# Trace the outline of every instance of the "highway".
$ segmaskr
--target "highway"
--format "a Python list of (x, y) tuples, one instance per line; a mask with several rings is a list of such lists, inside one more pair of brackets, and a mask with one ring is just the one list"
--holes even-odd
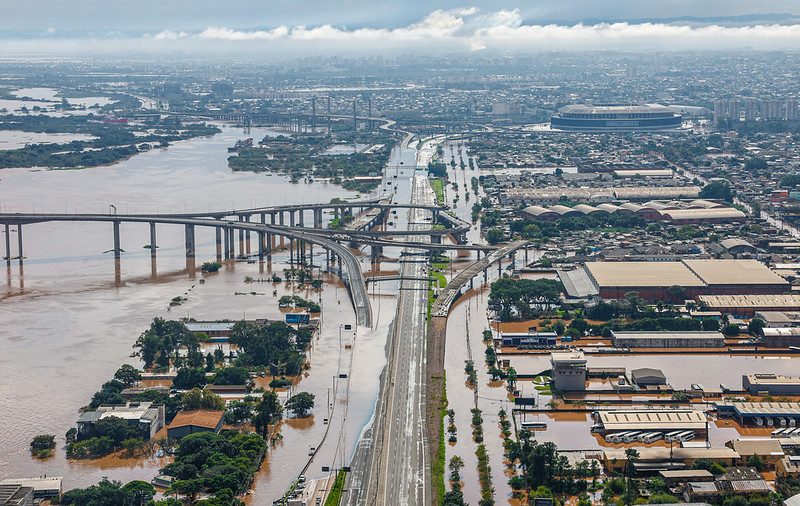
[[(408, 279), (401, 281), (396, 316), (389, 334), (387, 367), (383, 372), (373, 425), (360, 441), (351, 464), (352, 472), (349, 476), (349, 493), (344, 498), (347, 505), (427, 505), (431, 503), (431, 490), (425, 417), (426, 409), (425, 370), (426, 359), (427, 297), (428, 282), (420, 279), (427, 277), (427, 264), (414, 262), (402, 264), (401, 276)], [(426, 175), (414, 175), (412, 182), (412, 203), (425, 203), (434, 201)], [(412, 229), (419, 230), (430, 226), (425, 223), (431, 212), (421, 209), (411, 209), (408, 220)]]

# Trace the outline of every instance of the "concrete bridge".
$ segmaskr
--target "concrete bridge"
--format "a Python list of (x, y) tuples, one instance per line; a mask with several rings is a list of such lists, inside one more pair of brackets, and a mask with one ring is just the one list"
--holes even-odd
[(290, 263), (295, 261), (295, 242), (297, 242), (297, 261), (303, 261), (305, 254), (305, 245), (309, 244), (313, 263), (313, 245), (317, 244), (326, 250), (327, 263), (344, 262), (345, 269), (338, 269), (350, 295), (356, 312), (358, 325), (370, 327), (372, 314), (360, 263), (350, 250), (337, 242), (312, 233), (312, 229), (297, 228), (293, 229), (275, 228), (268, 225), (243, 221), (228, 221), (210, 218), (182, 217), (158, 215), (78, 214), (42, 214), (2, 213), (0, 217), (0, 225), (5, 225), (5, 256), (7, 263), (11, 263), (10, 226), (16, 225), (18, 237), (18, 261), (23, 263), (23, 225), (50, 222), (105, 222), (113, 224), (114, 255), (117, 260), (121, 257), (120, 236), (120, 223), (148, 223), (150, 227), (151, 255), (154, 259), (157, 253), (156, 224), (184, 225), (185, 229), (185, 242), (187, 262), (195, 258), (195, 226), (214, 227), (216, 232), (217, 259), (235, 257), (234, 233), (239, 230), (241, 245), (245, 231), (258, 234), (258, 258), (263, 261), (265, 255), (271, 255), (273, 236), (282, 236), (290, 238)]

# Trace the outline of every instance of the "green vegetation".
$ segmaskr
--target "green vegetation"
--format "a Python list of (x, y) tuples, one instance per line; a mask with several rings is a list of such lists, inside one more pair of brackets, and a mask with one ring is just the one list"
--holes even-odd
[(444, 472), (445, 458), (446, 454), (444, 436), (444, 416), (449, 413), (447, 409), (448, 403), (446, 391), (446, 376), (442, 377), (442, 392), (439, 405), (439, 433), (437, 451), (435, 457), (431, 463), (431, 473), (433, 493), (436, 504), (444, 504), (445, 494)]
[[(556, 237), (573, 231), (592, 230), (614, 230), (619, 231), (644, 229), (648, 223), (646, 219), (640, 216), (628, 214), (595, 213), (591, 215), (566, 217), (552, 220), (524, 219), (512, 221), (509, 225), (511, 232), (525, 239), (542, 239)], [(487, 225), (486, 221), (494, 221), (490, 225), (495, 225), (499, 216), (495, 218), (490, 215), (484, 215), (482, 219), (483, 225)]]
[[(699, 197), (705, 199), (720, 199), (728, 202), (732, 202), (733, 196), (729, 183), (722, 181), (715, 181), (703, 187), (699, 193)], [(751, 161), (749, 159), (747, 163)]]
[(492, 506), (494, 503), (493, 494), (494, 490), (491, 484), (491, 468), (489, 465), (489, 459), (485, 445), (480, 444), (475, 453), (478, 459), (478, 474), (481, 487), (481, 495), (480, 506)]
[(43, 459), (51, 457), (56, 446), (54, 435), (36, 435), (30, 443), (31, 454), (36, 458)]
[(209, 390), (201, 389), (195, 387), (188, 392), (185, 393), (182, 398), (182, 407), (186, 410), (191, 410), (204, 409), (221, 411), (225, 409), (225, 401), (218, 395)]
[[(98, 138), (90, 141), (75, 141), (65, 144), (32, 144), (20, 149), (0, 150), (0, 168), (21, 167), (59, 167), (72, 168), (91, 167), (113, 163), (136, 154), (140, 151), (139, 146), (144, 144), (151, 145), (166, 146), (171, 142), (218, 133), (218, 128), (204, 124), (182, 123), (176, 117), (150, 121), (141, 127), (131, 125), (111, 124), (103, 123), (100, 116), (89, 114), (59, 117), (44, 115), (10, 115), (0, 116), (0, 129), (47, 133), (76, 133), (94, 136)], [(145, 134), (138, 136), (134, 133)]]
[(531, 305), (548, 306), (558, 303), (563, 287), (560, 282), (549, 279), (539, 279), (535, 280), (502, 278), (491, 284), (491, 290), (489, 298), (490, 305), (502, 304), (502, 309), (498, 312), (503, 322), (515, 319), (530, 319), (534, 313)]
[(447, 173), (446, 164), (439, 162), (435, 162), (431, 161), (428, 166), (429, 176), (434, 178), (447, 179)]
[(201, 272), (206, 273), (210, 273), (217, 272), (222, 266), (222, 264), (215, 262), (206, 262), (202, 264), (201, 268)]
[(366, 132), (360, 132), (351, 140), (354, 142), (383, 145), (367, 153), (357, 153), (329, 156), (321, 154), (332, 145), (329, 137), (293, 136), (264, 137), (259, 147), (241, 149), (237, 155), (228, 158), (229, 167), (235, 171), (265, 171), (282, 172), (296, 180), (304, 177), (329, 178), (335, 183), (355, 191), (366, 192), (376, 187), (379, 183), (375, 182), (360, 182), (352, 178), (380, 174), (389, 157), (394, 138), (391, 134)]
[(314, 406), (314, 394), (307, 392), (300, 392), (287, 400), (285, 407), (290, 411), (294, 412), (297, 417), (305, 418), (309, 415)]
[(278, 301), (279, 307), (284, 308), (292, 307), (299, 308), (307, 308), (310, 313), (317, 313), (321, 312), (321, 308), (316, 302), (308, 301), (296, 295), (291, 296), (285, 295), (280, 297)]
[(325, 501), (325, 506), (338, 506), (340, 502), (346, 476), (346, 472), (340, 469), (337, 474), (336, 479), (333, 486), (328, 495)]
[(435, 194), (436, 198), (436, 204), (441, 206), (444, 202), (444, 182), (441, 180), (430, 180), (430, 184)]
[(303, 370), (304, 358), (303, 352), (311, 339), (310, 331), (297, 331), (282, 322), (272, 322), (267, 325), (257, 325), (243, 321), (235, 324), (231, 331), (229, 342), (239, 346), (239, 357), (236, 361), (236, 366), (249, 367), (269, 367), (273, 375), (281, 374), (292, 375), (298, 374)]
[(249, 486), (266, 450), (266, 441), (259, 434), (245, 434), (235, 430), (228, 430), (219, 435), (212, 432), (205, 432), (190, 434), (182, 438), (176, 452), (175, 461), (162, 469), (160, 473), (178, 478), (171, 486), (165, 495), (173, 493), (185, 496), (192, 500), (199, 493), (205, 491), (216, 494), (221, 497), (232, 497), (241, 493)]
[(157, 503), (151, 502), (156, 493), (155, 488), (149, 483), (142, 481), (132, 481), (123, 486), (117, 481), (110, 481), (105, 477), (97, 484), (84, 489), (77, 488), (67, 491), (59, 498), (51, 500), (53, 504), (81, 506), (87, 505), (100, 506), (110, 506), (123, 505), (138, 506), (147, 504), (162, 504), (162, 500)]

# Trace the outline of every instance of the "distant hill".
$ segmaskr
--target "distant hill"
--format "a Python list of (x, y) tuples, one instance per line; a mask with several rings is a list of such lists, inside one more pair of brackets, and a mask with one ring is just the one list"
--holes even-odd
[(533, 25), (546, 25), (551, 24), (565, 26), (571, 26), (581, 23), (585, 25), (594, 25), (602, 23), (618, 23), (641, 24), (645, 23), (662, 24), (720, 25), (729, 26), (741, 26), (761, 24), (800, 24), (800, 15), (785, 13), (766, 13), (764, 14), (752, 14), (733, 16), (720, 16), (708, 17), (686, 16), (667, 18), (610, 19), (590, 18), (579, 20), (526, 20), (524, 24)]

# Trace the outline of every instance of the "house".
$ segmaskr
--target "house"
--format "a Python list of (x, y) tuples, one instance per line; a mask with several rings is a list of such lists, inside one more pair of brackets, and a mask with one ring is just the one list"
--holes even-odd
[(167, 428), (167, 434), (169, 438), (178, 439), (190, 434), (209, 431), (219, 433), (223, 425), (224, 416), (224, 411), (200, 409), (199, 410), (183, 411), (179, 412)]
[(757, 455), (765, 464), (767, 469), (775, 469), (776, 463), (783, 458), (785, 454), (779, 440), (775, 438), (751, 438), (747, 439), (735, 439), (725, 444), (741, 455), (737, 465), (746, 466), (748, 461), (753, 455)]
[(95, 436), (97, 432), (96, 425), (99, 420), (111, 417), (121, 418), (137, 428), (145, 439), (151, 439), (165, 424), (165, 411), (163, 405), (150, 402), (129, 402), (123, 405), (101, 405), (97, 410), (83, 413), (77, 421), (78, 439), (85, 439)]

